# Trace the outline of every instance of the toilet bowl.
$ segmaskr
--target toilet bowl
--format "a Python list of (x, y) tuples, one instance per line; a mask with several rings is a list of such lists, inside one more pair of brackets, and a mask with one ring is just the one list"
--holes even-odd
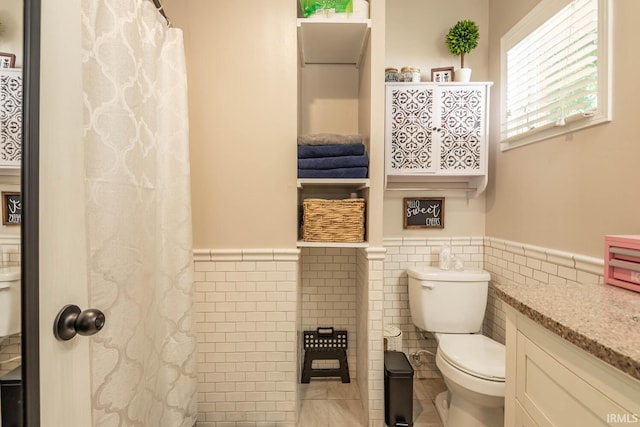
[(503, 345), (479, 334), (436, 334), (438, 345), (438, 350), (436, 354), (436, 364), (442, 374), (449, 391), (441, 393), (436, 399), (436, 408), (445, 426), (502, 426), (505, 389), (505, 350)]
[(436, 408), (444, 427), (491, 427), (503, 425), (505, 382), (505, 346), (479, 333), (486, 308), (489, 274), (483, 270), (457, 271), (445, 271), (430, 267), (409, 268), (409, 301), (412, 320), (420, 329), (434, 333), (438, 344), (436, 363), (441, 372), (448, 390), (436, 396)]
[(11, 267), (0, 267), (0, 338), (16, 334), (21, 331), (21, 294), (20, 267), (13, 266)]

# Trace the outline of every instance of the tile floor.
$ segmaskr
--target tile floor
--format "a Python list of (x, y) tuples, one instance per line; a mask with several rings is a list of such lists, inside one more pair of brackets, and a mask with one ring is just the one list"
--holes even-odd
[[(348, 384), (343, 384), (338, 380), (312, 379), (310, 383), (302, 385), (302, 403), (298, 427), (366, 427), (364, 414), (361, 403), (359, 390), (356, 381)], [(414, 427), (442, 427), (433, 402), (436, 394), (447, 389), (442, 379), (437, 379), (414, 379), (414, 400), (413, 405)]]

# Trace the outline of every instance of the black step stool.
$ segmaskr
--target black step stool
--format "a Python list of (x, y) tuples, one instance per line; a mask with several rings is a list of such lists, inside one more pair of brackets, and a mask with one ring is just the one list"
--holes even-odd
[[(305, 352), (301, 383), (309, 383), (311, 377), (340, 377), (343, 383), (350, 383), (350, 379), (346, 351), (348, 347), (347, 331), (334, 331), (333, 327), (319, 328), (315, 331), (304, 331), (303, 343)], [(313, 369), (312, 364), (314, 360), (338, 360), (339, 364), (339, 368), (327, 369)]]

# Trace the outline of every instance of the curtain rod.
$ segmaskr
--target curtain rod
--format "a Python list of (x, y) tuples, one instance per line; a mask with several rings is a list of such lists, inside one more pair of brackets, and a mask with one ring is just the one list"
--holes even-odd
[(164, 10), (160, 0), (152, 0), (155, 6), (159, 13), (163, 16), (166, 21), (168, 26), (170, 27), (172, 26), (171, 23)]

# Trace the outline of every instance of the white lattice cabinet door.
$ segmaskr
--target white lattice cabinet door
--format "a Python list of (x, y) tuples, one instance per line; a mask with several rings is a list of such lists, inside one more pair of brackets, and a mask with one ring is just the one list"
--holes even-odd
[(386, 182), (419, 182), (423, 185), (435, 182), (440, 183), (461, 183), (478, 192), (483, 191), (487, 181), (488, 161), (488, 108), (490, 83), (448, 84), (420, 83), (387, 83), (386, 104), (385, 157)]
[(22, 151), (22, 69), (0, 69), (0, 168), (7, 170), (15, 169), (18, 171), (21, 165)]
[(432, 85), (388, 85), (386, 101), (387, 106), (386, 117), (386, 166), (387, 174), (395, 174), (400, 175), (426, 173), (435, 173), (438, 163), (434, 158), (434, 131), (436, 122), (434, 116), (434, 91), (436, 87)]
[(438, 172), (442, 174), (458, 174), (481, 175), (486, 173), (487, 161), (486, 157), (487, 138), (485, 114), (486, 108), (486, 85), (476, 86), (456, 86), (438, 87), (439, 126), (437, 130), (438, 137)]

